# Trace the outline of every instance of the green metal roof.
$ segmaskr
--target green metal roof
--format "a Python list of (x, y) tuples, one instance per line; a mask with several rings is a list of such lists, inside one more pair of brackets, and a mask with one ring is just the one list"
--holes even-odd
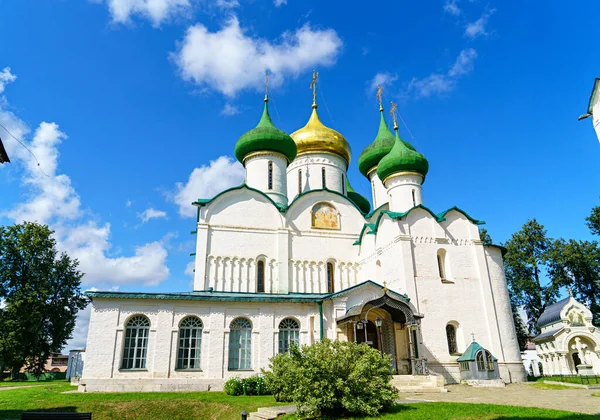
[[(476, 359), (476, 354), (481, 350), (485, 350), (489, 352), (489, 350), (484, 349), (482, 346), (475, 341), (474, 340), (460, 357), (458, 357), (457, 362), (471, 361), (475, 361)], [(493, 360), (497, 362), (497, 358), (492, 355)]]
[[(183, 292), (175, 293), (120, 292), (104, 291), (88, 291), (84, 293), (87, 297), (93, 298), (130, 299), (184, 300), (205, 301), (225, 301), (262, 302), (280, 302), (303, 303), (313, 303), (326, 300), (330, 300), (348, 293), (359, 288), (372, 285), (383, 289), (383, 286), (370, 280), (366, 281), (335, 293), (291, 293), (283, 294), (240, 292), (204, 291)], [(403, 299), (407, 302), (410, 300), (407, 295), (401, 294), (388, 289), (388, 293)]]
[(380, 161), (377, 168), (377, 176), (383, 181), (390, 175), (400, 172), (417, 172), (421, 174), (425, 177), (429, 168), (428, 160), (421, 154), (406, 146), (407, 143), (400, 138), (398, 131), (396, 131), (396, 135), (394, 145), (388, 154), (383, 157)]
[(257, 126), (244, 134), (239, 138), (235, 146), (235, 155), (238, 160), (243, 163), (244, 158), (249, 154), (253, 152), (266, 151), (271, 151), (280, 153), (287, 157), (289, 162), (293, 161), (297, 153), (296, 143), (289, 135), (275, 127), (270, 117), (268, 110), (268, 100), (265, 99), (263, 114)]
[(346, 177), (346, 189), (348, 198), (360, 209), (363, 214), (369, 214), (371, 206), (369, 200), (365, 197), (354, 190), (351, 185), (347, 176)]
[(258, 193), (266, 198), (281, 212), (286, 212), (287, 206), (283, 204), (276, 203), (272, 198), (262, 191), (251, 187), (244, 183), (241, 184), (241, 185), (224, 190), (219, 193), (211, 198), (200, 198), (196, 201), (191, 204), (201, 207), (205, 206), (209, 204), (216, 199), (222, 195), (235, 190), (247, 189), (254, 192)]

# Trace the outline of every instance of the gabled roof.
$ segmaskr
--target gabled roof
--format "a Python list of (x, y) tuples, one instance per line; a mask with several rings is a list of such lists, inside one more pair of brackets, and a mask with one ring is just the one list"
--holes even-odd
[[(83, 294), (91, 298), (132, 299), (184, 300), (209, 301), (220, 301), (271, 302), (312, 303), (326, 300), (330, 300), (367, 286), (374, 286), (383, 290), (384, 287), (373, 281), (369, 280), (334, 293), (289, 293), (285, 294), (245, 292), (202, 291), (167, 293), (127, 292), (97, 291), (88, 291)], [(405, 295), (389, 290), (386, 291), (391, 295), (408, 302), (410, 299)]]
[(560, 314), (562, 310), (570, 301), (571, 297), (569, 296), (547, 307), (542, 314), (538, 320), (537, 323), (540, 328), (549, 324), (550, 324), (561, 320)]
[(207, 205), (222, 195), (231, 191), (246, 189), (251, 191), (256, 192), (268, 199), (280, 212), (284, 212), (288, 207), (277, 203), (270, 197), (262, 191), (248, 186), (245, 182), (240, 185), (222, 191), (213, 197), (211, 198), (200, 198), (196, 201), (191, 203), (193, 205), (202, 207)]
[[(476, 354), (481, 350), (488, 350), (483, 348), (480, 344), (475, 341), (473, 341), (461, 356), (457, 358), (458, 363), (459, 362), (470, 361), (475, 361), (476, 359)], [(497, 362), (497, 358), (492, 355), (493, 360)]]
[(535, 342), (539, 342), (552, 337), (564, 329), (565, 328), (560, 328), (545, 332), (533, 338), (534, 343)]
[(10, 161), (10, 160), (4, 147), (2, 141), (0, 137), (0, 163), (9, 163)]

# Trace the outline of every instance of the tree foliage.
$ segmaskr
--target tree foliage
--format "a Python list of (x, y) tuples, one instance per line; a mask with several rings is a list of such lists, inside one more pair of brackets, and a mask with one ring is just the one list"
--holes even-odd
[(381, 410), (391, 407), (398, 391), (389, 384), (391, 359), (387, 356), (383, 357), (379, 351), (366, 345), (325, 339), (310, 346), (292, 347), (289, 353), (279, 354), (272, 358), (269, 371), (264, 371), (266, 383), (278, 401), (292, 401), (298, 407), (298, 413), (301, 418), (320, 418), (333, 415), (339, 416), (344, 414), (376, 416)]
[(537, 321), (547, 306), (555, 302), (559, 294), (558, 284), (549, 276), (548, 253), (552, 240), (547, 237), (546, 229), (535, 219), (527, 221), (520, 230), (514, 233), (504, 245), (508, 251), (505, 257), (505, 270), (511, 297), (511, 303), (516, 307), (523, 307), (527, 315), (530, 333), (538, 333)]
[(592, 209), (591, 215), (586, 218), (586, 223), (593, 235), (600, 235), (600, 206), (597, 206)]
[(493, 241), (490, 234), (488, 233), (487, 229), (483, 228), (479, 230), (480, 239), (483, 243), (483, 245), (492, 245), (493, 243)]
[(26, 223), (0, 228), (0, 297), (5, 303), (0, 313), (0, 367), (7, 367), (14, 371), (26, 364), (29, 371), (39, 376), (44, 370), (44, 364), (51, 354), (60, 350), (71, 337), (75, 324), (77, 312), (87, 306), (87, 299), (81, 294), (80, 285), (83, 274), (77, 270), (78, 261), (70, 259), (66, 253), (58, 253), (53, 233), (47, 226), (34, 223)]

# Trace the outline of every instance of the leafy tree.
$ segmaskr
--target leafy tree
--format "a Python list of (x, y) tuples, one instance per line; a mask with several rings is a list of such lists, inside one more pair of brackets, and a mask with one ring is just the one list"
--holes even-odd
[(504, 245), (508, 251), (505, 257), (505, 270), (511, 297), (511, 303), (516, 307), (522, 306), (527, 314), (529, 331), (533, 333), (538, 333), (537, 320), (548, 305), (554, 303), (559, 293), (559, 288), (556, 283), (546, 276), (548, 272), (548, 250), (552, 241), (547, 237), (545, 228), (534, 219), (527, 221), (519, 231), (515, 232)]
[(591, 215), (586, 218), (586, 223), (589, 228), (594, 235), (600, 235), (600, 206), (597, 206), (592, 209)]
[(5, 304), (0, 317), (0, 330), (9, 331), (0, 338), (0, 355), (3, 365), (17, 371), (25, 362), (29, 371), (39, 376), (44, 370), (44, 364), (51, 354), (60, 350), (71, 337), (75, 324), (77, 312), (87, 306), (87, 299), (81, 294), (80, 285), (83, 274), (77, 270), (78, 261), (70, 259), (66, 253), (58, 253), (52, 231), (47, 226), (34, 223), (27, 222), (13, 226), (0, 227), (0, 295)]
[(381, 410), (391, 407), (397, 395), (397, 390), (389, 384), (390, 376), (390, 356), (382, 357), (379, 351), (366, 345), (325, 339), (310, 346), (292, 347), (289, 353), (277, 355), (271, 359), (270, 370), (264, 371), (266, 383), (278, 401), (293, 401), (301, 418), (320, 418), (334, 415), (338, 416), (346, 414), (376, 416)]
[(493, 243), (493, 241), (490, 235), (487, 230), (488, 229), (482, 228), (479, 232), (480, 238), (483, 243), (483, 245), (492, 245)]

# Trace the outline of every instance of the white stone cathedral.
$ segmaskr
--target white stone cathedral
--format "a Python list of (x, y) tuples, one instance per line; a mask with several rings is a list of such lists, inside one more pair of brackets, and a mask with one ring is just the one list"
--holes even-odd
[(516, 337), (503, 265), (502, 247), (483, 245), (479, 236), (478, 221), (457, 207), (436, 213), (424, 205), (422, 190), (428, 169), (427, 159), (400, 137), (394, 120), (395, 136), (388, 128), (381, 105), (378, 135), (358, 158), (359, 170), (371, 182), (373, 205), (352, 189), (346, 175), (351, 158), (350, 146), (342, 134), (322, 124), (318, 115), (315, 93), (309, 122), (290, 136), (274, 126), (269, 115), (267, 96), (260, 124), (239, 138), (234, 153), (247, 171), (244, 184), (192, 203), (197, 209), (194, 291), (181, 293), (145, 293), (87, 292), (92, 301), (85, 369), (79, 384), (82, 391), (219, 390), (228, 378), (256, 375), (277, 352), (286, 352), (292, 342), (307, 346), (323, 338), (364, 342), (390, 356), (393, 369), (400, 375), (431, 375), (450, 383), (460, 381), (458, 358), (474, 338), (497, 358), (500, 377), (506, 382), (524, 381), (526, 377)]

